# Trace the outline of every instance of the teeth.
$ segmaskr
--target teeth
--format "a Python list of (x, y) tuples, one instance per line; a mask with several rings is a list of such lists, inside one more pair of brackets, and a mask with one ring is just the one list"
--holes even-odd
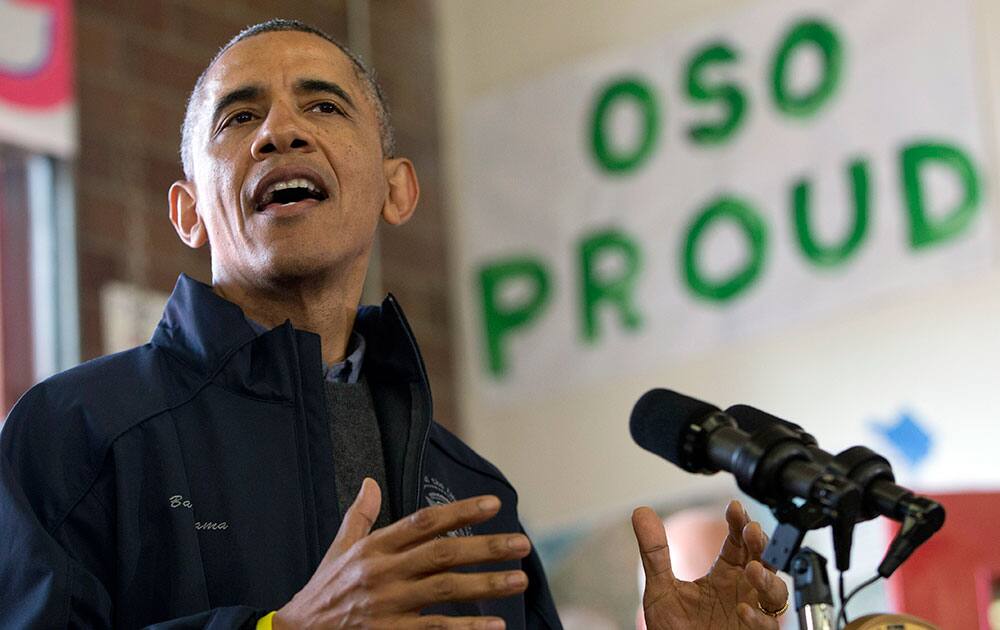
[(275, 191), (290, 188), (305, 188), (315, 193), (319, 192), (319, 188), (307, 179), (303, 178), (297, 178), (288, 180), (276, 182), (268, 187), (265, 191), (265, 195), (270, 195)]
[(321, 190), (312, 182), (305, 178), (295, 178), (287, 180), (276, 182), (270, 185), (265, 189), (260, 202), (262, 206), (272, 202), (275, 191), (291, 188), (304, 188), (316, 194), (321, 194)]

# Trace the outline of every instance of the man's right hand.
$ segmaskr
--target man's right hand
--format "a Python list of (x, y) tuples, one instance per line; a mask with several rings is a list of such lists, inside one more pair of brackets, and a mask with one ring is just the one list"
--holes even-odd
[(530, 553), (530, 542), (522, 533), (463, 537), (439, 537), (449, 531), (488, 520), (498, 513), (500, 502), (495, 496), (482, 496), (422, 509), (391, 525), (370, 534), (381, 505), (381, 495), (378, 485), (371, 479), (365, 479), (357, 497), (345, 516), (337, 535), (310, 581), (273, 618), (273, 628), (280, 630), (295, 628), (460, 628), (486, 630), (500, 630), (506, 627), (502, 619), (491, 617), (420, 616), (421, 609), (436, 603), (508, 597), (525, 591), (528, 576), (522, 571), (464, 573), (450, 571), (456, 567), (521, 559)]

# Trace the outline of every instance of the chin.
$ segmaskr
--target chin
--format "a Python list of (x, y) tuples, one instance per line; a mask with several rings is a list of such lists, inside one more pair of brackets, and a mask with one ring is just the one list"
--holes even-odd
[(301, 251), (294, 252), (274, 252), (257, 266), (256, 275), (265, 285), (278, 286), (313, 281), (327, 281), (343, 264), (344, 260), (329, 256), (329, 252), (311, 254)]

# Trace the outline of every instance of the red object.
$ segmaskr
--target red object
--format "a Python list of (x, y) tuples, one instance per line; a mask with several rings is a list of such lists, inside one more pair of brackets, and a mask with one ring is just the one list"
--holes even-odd
[(71, 0), (16, 0), (17, 4), (43, 6), (47, 15), (47, 27), (44, 34), (45, 55), (39, 66), (23, 73), (17, 73), (0, 67), (0, 100), (31, 109), (41, 109), (55, 107), (70, 100), (73, 92), (72, 59), (73, 52)]
[(889, 593), (895, 609), (933, 622), (943, 630), (991, 630), (987, 617), (988, 608), (1000, 576), (1000, 492), (971, 492), (954, 494), (929, 495), (946, 507), (947, 515), (945, 526), (901, 566), (889, 581)]

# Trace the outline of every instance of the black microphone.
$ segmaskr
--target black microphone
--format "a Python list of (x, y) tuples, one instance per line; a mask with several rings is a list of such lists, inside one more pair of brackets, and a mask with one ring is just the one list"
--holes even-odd
[(630, 432), (635, 442), (641, 447), (693, 473), (710, 474), (723, 470), (733, 474), (742, 490), (750, 496), (772, 507), (785, 504), (795, 498), (813, 500), (825, 507), (831, 519), (839, 519), (845, 514), (854, 514), (860, 507), (860, 493), (855, 485), (842, 476), (813, 461), (809, 451), (796, 432), (782, 425), (770, 425), (752, 435), (740, 429), (734, 419), (713, 405), (666, 389), (653, 389), (642, 396), (633, 408), (630, 419)]
[(795, 433), (806, 447), (813, 461), (831, 471), (846, 477), (861, 488), (863, 509), (858, 516), (858, 521), (869, 520), (881, 515), (903, 523), (903, 528), (891, 545), (885, 559), (879, 568), (879, 574), (888, 577), (915, 549), (943, 526), (946, 511), (940, 504), (896, 484), (891, 465), (886, 458), (863, 446), (852, 447), (835, 456), (818, 447), (817, 441), (800, 426), (747, 405), (735, 405), (726, 410), (742, 430), (752, 434), (775, 427)]
[(726, 413), (733, 417), (740, 429), (752, 434), (763, 428), (774, 425), (779, 425), (787, 428), (795, 433), (803, 443), (809, 446), (818, 446), (816, 438), (807, 432), (802, 426), (783, 419), (747, 405), (738, 404), (727, 408)]

